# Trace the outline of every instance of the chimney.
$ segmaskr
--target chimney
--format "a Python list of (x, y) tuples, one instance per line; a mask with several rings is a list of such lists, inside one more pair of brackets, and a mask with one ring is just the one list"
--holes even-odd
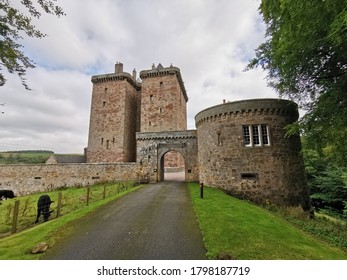
[(121, 62), (117, 62), (115, 65), (115, 73), (118, 74), (123, 72), (123, 64)]
[(137, 75), (136, 70), (134, 67), (133, 72), (133, 78), (135, 82), (136, 80), (136, 73)]
[(223, 98), (223, 104), (227, 103), (226, 102), (225, 98), (224, 100)]

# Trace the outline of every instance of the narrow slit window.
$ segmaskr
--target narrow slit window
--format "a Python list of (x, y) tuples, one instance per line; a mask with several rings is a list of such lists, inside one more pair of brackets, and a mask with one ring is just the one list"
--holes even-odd
[(150, 101), (153, 101), (153, 95), (150, 95)]
[(222, 145), (221, 138), (221, 134), (219, 131), (217, 134), (217, 143), (220, 147)]

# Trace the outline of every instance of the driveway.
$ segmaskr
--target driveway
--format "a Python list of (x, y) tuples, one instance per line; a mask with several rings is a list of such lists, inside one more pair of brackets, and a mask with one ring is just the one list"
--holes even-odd
[(175, 181), (165, 181), (154, 184), (150, 184), (102, 207), (91, 214), (75, 222), (73, 234), (55, 244), (45, 255), (46, 259), (104, 260), (108, 259), (129, 260), (189, 260), (206, 259), (206, 251), (190, 199), (186, 183)]

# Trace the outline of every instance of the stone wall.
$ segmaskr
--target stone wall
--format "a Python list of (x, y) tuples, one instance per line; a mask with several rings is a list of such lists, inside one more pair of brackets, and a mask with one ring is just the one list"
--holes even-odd
[(0, 189), (10, 189), (14, 191), (17, 196), (33, 193), (53, 190), (62, 187), (67, 187), (91, 185), (98, 182), (113, 181), (137, 181), (137, 163), (123, 163), (109, 164), (105, 163), (103, 164), (65, 164), (43, 165), (0, 165)]
[[(267, 202), (283, 205), (301, 205), (306, 208), (309, 202), (309, 194), (304, 172), (303, 160), (300, 153), (301, 146), (299, 136), (285, 137), (285, 126), (297, 120), (298, 113), (296, 104), (290, 101), (273, 99), (261, 99), (257, 100), (250, 100), (228, 103), (206, 109), (198, 114), (195, 119), (196, 123), (198, 139), (199, 177), (201, 182), (207, 185), (222, 188), (234, 196), (248, 199), (256, 203), (263, 204)], [(245, 143), (245, 131), (247, 127), (254, 128), (255, 143)], [(261, 134), (257, 143), (257, 127), (264, 132), (263, 139)]]

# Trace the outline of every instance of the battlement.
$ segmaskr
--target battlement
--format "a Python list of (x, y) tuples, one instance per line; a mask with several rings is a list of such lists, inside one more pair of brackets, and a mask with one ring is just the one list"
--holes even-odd
[(183, 131), (177, 131), (157, 132), (140, 132), (136, 133), (136, 139), (137, 141), (158, 140), (162, 140), (183, 139), (196, 139), (197, 137), (197, 131), (195, 130), (187, 130)]
[(292, 117), (295, 121), (298, 117), (298, 110), (297, 104), (289, 100), (277, 99), (251, 99), (249, 100), (244, 100), (226, 103), (214, 106), (206, 109), (202, 111), (195, 116), (196, 127), (207, 121), (212, 121), (220, 117), (228, 115), (235, 116), (244, 114), (261, 115), (286, 115)]
[(120, 72), (122, 73), (112, 73), (108, 74), (96, 75), (92, 76), (91, 80), (93, 84), (110, 82), (113, 81), (120, 81), (125, 80), (129, 82), (136, 90), (140, 90), (141, 88), (141, 84), (136, 82), (133, 78), (133, 76), (128, 73), (124, 72)]

